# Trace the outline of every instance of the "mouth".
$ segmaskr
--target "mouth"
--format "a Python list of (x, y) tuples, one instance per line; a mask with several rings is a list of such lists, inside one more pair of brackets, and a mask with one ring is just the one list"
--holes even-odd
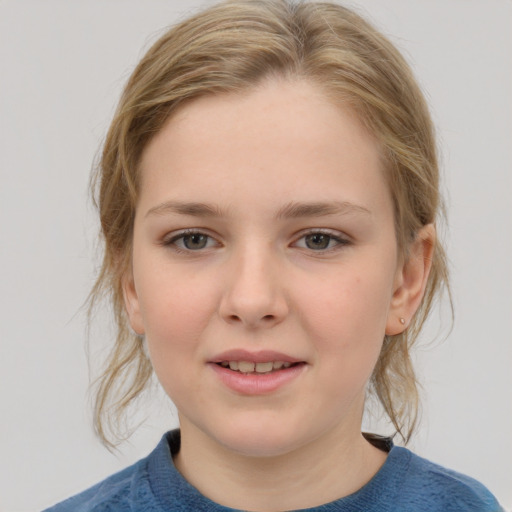
[(264, 375), (273, 373), (299, 365), (304, 363), (296, 362), (275, 361), (259, 362), (225, 360), (217, 363), (215, 363), (219, 366), (226, 369), (243, 374), (259, 374)]
[(284, 390), (303, 375), (309, 365), (305, 360), (284, 353), (271, 350), (253, 351), (242, 349), (233, 349), (218, 354), (209, 361), (209, 365), (220, 382), (237, 395), (248, 396), (258, 396), (267, 395)]

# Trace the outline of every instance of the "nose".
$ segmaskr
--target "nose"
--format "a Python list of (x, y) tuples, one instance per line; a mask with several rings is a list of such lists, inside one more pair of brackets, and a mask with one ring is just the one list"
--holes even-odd
[(260, 248), (244, 249), (238, 254), (234, 254), (227, 264), (226, 280), (224, 286), (223, 295), (220, 303), (219, 312), (222, 318), (228, 323), (242, 325), (249, 329), (268, 328), (280, 323), (287, 316), (289, 308), (283, 284), (283, 278), (277, 257), (272, 257), (271, 251)]

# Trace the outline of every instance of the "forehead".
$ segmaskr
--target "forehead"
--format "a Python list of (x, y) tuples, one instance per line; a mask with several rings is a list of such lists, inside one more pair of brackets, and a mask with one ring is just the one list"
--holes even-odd
[(141, 201), (150, 193), (154, 201), (167, 200), (166, 195), (194, 194), (197, 201), (211, 201), (213, 193), (220, 199), (234, 201), (246, 193), (252, 198), (258, 191), (264, 199), (273, 196), (297, 200), (350, 200), (367, 189), (369, 193), (358, 200), (375, 201), (387, 187), (382, 173), (379, 147), (352, 110), (335, 105), (314, 85), (306, 81), (267, 80), (268, 81), (243, 93), (230, 93), (203, 97), (190, 102), (175, 113), (148, 145), (143, 153), (141, 163), (142, 182)]

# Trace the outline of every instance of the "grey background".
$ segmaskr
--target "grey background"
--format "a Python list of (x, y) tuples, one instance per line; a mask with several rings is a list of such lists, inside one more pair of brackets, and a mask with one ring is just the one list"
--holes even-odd
[[(144, 50), (165, 26), (195, 10), (200, 2), (181, 0), (0, 0), (0, 491), (0, 511), (36, 511), (81, 490), (144, 455), (154, 446), (164, 430), (176, 425), (175, 415), (163, 399), (150, 406), (151, 417), (116, 457), (101, 447), (92, 434), (86, 391), (88, 380), (84, 345), (86, 320), (81, 306), (91, 286), (96, 266), (96, 218), (87, 196), (88, 172), (108, 125), (122, 85)], [(512, 290), (512, 137), (512, 3), (508, 0), (363, 0), (347, 2), (365, 12), (406, 54), (428, 94), (439, 132), (450, 226), (446, 234), (451, 262), (456, 313), (454, 329), (446, 341), (429, 342), (440, 326), (445, 335), (450, 318), (445, 304), (427, 329), (425, 341), (417, 354), (419, 373), (424, 386), (423, 426), (411, 446), (417, 453), (481, 480), (512, 510)], [(93, 350), (101, 350), (112, 333), (100, 320), (92, 332)]]

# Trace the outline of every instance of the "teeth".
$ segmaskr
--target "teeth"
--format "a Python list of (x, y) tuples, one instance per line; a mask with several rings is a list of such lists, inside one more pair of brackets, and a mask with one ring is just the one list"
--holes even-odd
[(273, 361), (260, 363), (256, 363), (245, 361), (223, 361), (219, 364), (225, 368), (229, 368), (234, 371), (238, 371), (245, 374), (250, 373), (268, 373), (274, 370), (279, 370), (283, 368), (289, 368), (293, 364), (289, 362), (277, 361)]
[(273, 367), (273, 363), (271, 362), (268, 362), (264, 363), (256, 363), (255, 367), (255, 371), (258, 373), (264, 373), (272, 371)]
[(238, 370), (243, 373), (250, 373), (254, 372), (255, 368), (255, 363), (242, 361), (238, 363)]

